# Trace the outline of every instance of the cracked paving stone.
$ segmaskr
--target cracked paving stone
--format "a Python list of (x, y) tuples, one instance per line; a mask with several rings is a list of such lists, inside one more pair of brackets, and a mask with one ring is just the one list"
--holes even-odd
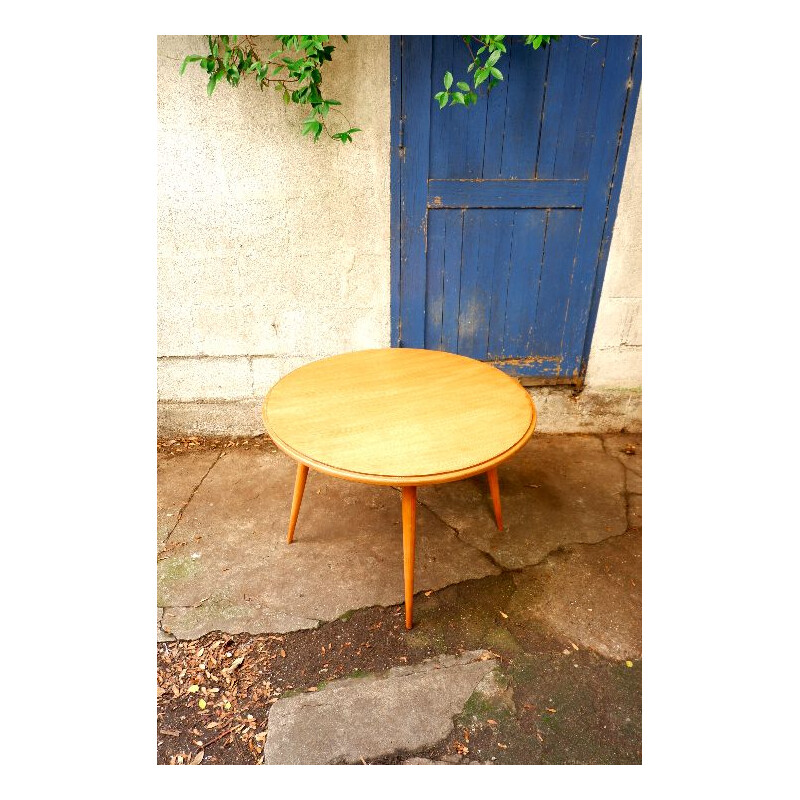
[[(608, 453), (618, 458), (627, 470), (626, 480), (627, 492), (642, 495), (642, 434), (610, 434), (603, 436), (604, 444)], [(634, 452), (628, 452), (632, 444)]]
[(177, 456), (170, 457), (160, 454), (157, 463), (157, 541), (159, 549), (163, 546), (178, 520), (180, 512), (217, 458), (220, 453), (213, 451), (207, 452), (190, 452)]
[(642, 642), (641, 633), (641, 530), (631, 530), (624, 534), (594, 545), (574, 545), (564, 551), (551, 555), (540, 564), (515, 573), (513, 577), (516, 589), (508, 608), (510, 629), (524, 647), (533, 621), (541, 621), (566, 640), (615, 660), (636, 659), (641, 657)]
[(570, 543), (591, 543), (622, 534), (627, 528), (625, 493), (625, 468), (620, 460), (608, 453), (599, 437), (588, 435), (535, 435), (517, 454), (498, 467), (502, 508), (505, 530), (499, 532), (494, 523), (486, 478), (482, 475), (467, 480), (419, 489), (419, 499), (449, 525), (458, 531), (460, 539), (490, 555), (497, 564), (506, 569), (517, 569), (538, 563), (553, 550)]
[[(158, 605), (165, 608), (161, 627), (178, 638), (195, 638), (216, 629), (230, 633), (279, 633), (314, 627), (356, 608), (403, 603), (404, 596), (400, 493), (389, 487), (370, 486), (330, 477), (310, 471), (293, 544), (285, 542), (296, 469), (296, 464), (282, 453), (259, 450), (240, 450), (224, 453), (198, 489), (169, 540), (169, 555), (158, 562)], [(438, 589), (461, 581), (497, 574), (501, 571), (482, 552), (462, 541), (425, 506), (418, 506), (415, 587), (418, 592)]]
[(280, 699), (271, 707), (264, 753), (264, 764), (317, 764), (356, 763), (434, 746), (453, 733), (453, 717), (460, 713), (478, 685), (499, 663), (485, 651), (477, 650), (454, 656), (440, 656), (413, 666), (393, 668), (382, 674), (334, 681), (315, 693), (304, 693)]

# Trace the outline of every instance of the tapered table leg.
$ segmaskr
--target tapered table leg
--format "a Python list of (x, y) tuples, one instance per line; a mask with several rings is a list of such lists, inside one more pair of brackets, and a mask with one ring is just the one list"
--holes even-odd
[(288, 543), (292, 543), (296, 524), (302, 500), (304, 490), (309, 469), (309, 467), (304, 464), (298, 462), (291, 512), (287, 539)]
[(487, 474), (494, 512), (496, 523), (499, 530), (503, 530), (502, 514), (501, 509), (498, 474), (496, 467), (487, 471)]
[(416, 515), (416, 496), (417, 490), (415, 486), (402, 487), (402, 512), (405, 594), (405, 621), (406, 629), (412, 629), (413, 610), (414, 576), (415, 537)]

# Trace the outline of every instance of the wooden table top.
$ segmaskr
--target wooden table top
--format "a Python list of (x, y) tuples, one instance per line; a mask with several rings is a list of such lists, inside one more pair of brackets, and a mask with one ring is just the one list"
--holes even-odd
[(532, 435), (537, 418), (531, 396), (516, 381), (488, 364), (448, 352), (403, 348), (358, 351), (323, 359), (298, 368), (280, 380), (265, 397), (262, 413), (267, 430), (276, 445), (297, 460), (326, 473), (363, 482), (398, 486), (446, 482), (486, 471), (515, 453)]

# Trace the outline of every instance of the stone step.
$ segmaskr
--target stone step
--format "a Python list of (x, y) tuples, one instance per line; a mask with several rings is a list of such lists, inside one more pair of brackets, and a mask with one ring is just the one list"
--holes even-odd
[(264, 764), (311, 764), (360, 763), (402, 753), (410, 753), (435, 746), (452, 733), (454, 716), (460, 713), (477, 687), (491, 685), (486, 679), (499, 665), (488, 651), (478, 650), (456, 655), (439, 656), (416, 665), (393, 668), (383, 673), (359, 678), (347, 678), (332, 682), (317, 692), (298, 694), (278, 700), (270, 710), (264, 756)]

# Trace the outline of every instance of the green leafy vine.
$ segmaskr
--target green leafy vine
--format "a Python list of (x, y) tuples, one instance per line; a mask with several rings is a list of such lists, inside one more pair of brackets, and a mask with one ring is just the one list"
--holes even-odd
[[(339, 108), (340, 101), (322, 96), (322, 75), (324, 64), (330, 61), (336, 48), (331, 42), (332, 36), (296, 35), (283, 35), (275, 37), (280, 47), (265, 57), (260, 54), (251, 36), (225, 35), (208, 35), (208, 53), (204, 55), (187, 55), (181, 64), (180, 74), (184, 73), (188, 64), (196, 62), (208, 75), (207, 93), (210, 97), (221, 79), (236, 87), (244, 76), (252, 76), (262, 90), (271, 84), (281, 94), (285, 104), (294, 103), (308, 108), (308, 115), (301, 123), (301, 135), (311, 135), (316, 143), (323, 132), (332, 139), (345, 143), (353, 141), (352, 136), (361, 130), (351, 124)], [(472, 85), (466, 80), (459, 80), (452, 91), (454, 77), (449, 70), (443, 76), (444, 89), (434, 95), (441, 109), (448, 105), (469, 106), (477, 102), (479, 86), (485, 83), (488, 91), (505, 78), (498, 65), (507, 48), (504, 42), (507, 36), (467, 35), (461, 37), (473, 58), (466, 71), (472, 74)], [(553, 35), (527, 35), (524, 43), (534, 49), (546, 46), (560, 37)], [(346, 127), (331, 133), (331, 110), (346, 122)], [(340, 36), (346, 44), (349, 37)], [(473, 44), (480, 45), (473, 53)]]
[[(497, 65), (502, 55), (508, 51), (504, 42), (507, 36), (465, 35), (461, 37), (473, 58), (466, 71), (472, 74), (472, 86), (465, 80), (456, 81), (456, 90), (451, 91), (454, 79), (450, 71), (445, 72), (443, 79), (444, 90), (434, 95), (441, 109), (448, 105), (452, 106), (457, 105), (467, 106), (477, 103), (478, 96), (477, 91), (479, 86), (485, 82), (488, 91), (505, 78)], [(555, 35), (527, 35), (524, 43), (536, 50), (560, 38)], [(475, 53), (472, 48), (473, 41), (480, 46)]]
[[(309, 116), (302, 121), (301, 130), (302, 135), (312, 135), (315, 142), (324, 131), (330, 138), (344, 143), (352, 141), (352, 135), (361, 129), (352, 126), (337, 106), (342, 105), (338, 100), (323, 97), (322, 89), (322, 69), (325, 62), (331, 61), (335, 46), (329, 43), (332, 37), (327, 36), (288, 35), (275, 37), (281, 47), (265, 57), (261, 56), (251, 36), (209, 35), (207, 39), (209, 51), (206, 55), (187, 55), (180, 67), (182, 75), (189, 63), (197, 62), (209, 75), (207, 91), (211, 97), (219, 80), (225, 79), (231, 86), (237, 86), (243, 77), (252, 75), (262, 90), (270, 84), (281, 93), (285, 104), (293, 103), (310, 108)], [(347, 127), (334, 133), (329, 130), (329, 112), (335, 110), (347, 123)], [(344, 42), (348, 42), (348, 36), (341, 36)]]

